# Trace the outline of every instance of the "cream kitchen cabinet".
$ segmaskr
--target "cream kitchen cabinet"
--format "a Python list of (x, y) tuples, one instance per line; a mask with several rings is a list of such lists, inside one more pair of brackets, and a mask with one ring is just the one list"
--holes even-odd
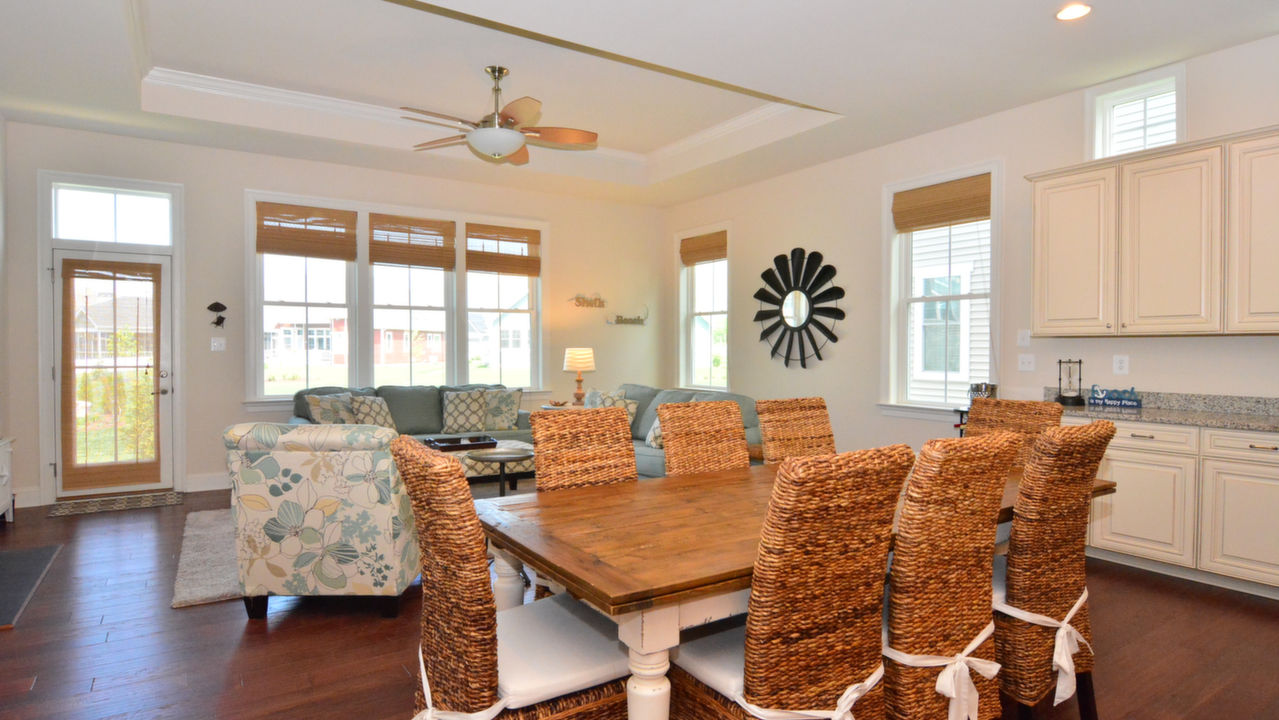
[(1274, 282), (1279, 273), (1279, 142), (1279, 134), (1229, 143), (1227, 147), (1229, 174), (1226, 255), (1226, 331), (1232, 333), (1279, 333), (1279, 283)]
[(1219, 145), (1120, 164), (1120, 219), (1119, 226), (1120, 330), (1121, 334), (1216, 333), (1222, 330), (1221, 304), (1222, 284), (1222, 150)]
[(1191, 456), (1160, 452), (1109, 449), (1098, 471), (1099, 478), (1116, 482), (1116, 493), (1094, 499), (1089, 533), (1091, 546), (1192, 568), (1196, 563), (1197, 458)]
[(1116, 334), (1116, 206), (1117, 168), (1107, 167), (1037, 182), (1034, 187), (1034, 332), (1038, 334), (1089, 335)]
[(1279, 435), (1271, 433), (1254, 433), (1205, 429), (1201, 473), (1202, 491), (1199, 524), (1199, 569), (1261, 583), (1279, 585), (1279, 482)]

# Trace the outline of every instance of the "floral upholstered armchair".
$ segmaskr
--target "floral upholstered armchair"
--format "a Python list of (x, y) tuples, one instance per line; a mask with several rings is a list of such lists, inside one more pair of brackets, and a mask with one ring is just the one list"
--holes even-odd
[(387, 597), (384, 611), (392, 615), (398, 610), (398, 597), (419, 573), (419, 552), (410, 502), (389, 450), (395, 431), (369, 425), (293, 425), (269, 423), (250, 423), (233, 425), (223, 433), (232, 484), (232, 514), (235, 522), (239, 579), (249, 617), (265, 617), (268, 596), (350, 595)]

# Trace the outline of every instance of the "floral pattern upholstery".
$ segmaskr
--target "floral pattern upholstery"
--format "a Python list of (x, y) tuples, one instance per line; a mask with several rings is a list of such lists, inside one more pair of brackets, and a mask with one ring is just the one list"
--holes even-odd
[(231, 426), (223, 433), (232, 484), (232, 514), (236, 524), (237, 556), (242, 593), (246, 596), (275, 595), (400, 595), (418, 575), (419, 552), (409, 498), (391, 457), (390, 444), (397, 435), (393, 429), (364, 425), (293, 425), (269, 423), (248, 423)]

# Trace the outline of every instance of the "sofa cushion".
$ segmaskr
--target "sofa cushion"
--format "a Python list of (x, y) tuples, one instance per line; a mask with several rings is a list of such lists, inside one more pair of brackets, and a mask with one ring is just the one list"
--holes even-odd
[(294, 403), (293, 415), (315, 422), (315, 418), (311, 417), (309, 407), (306, 397), (312, 395), (328, 395), (342, 393), (348, 393), (353, 396), (360, 395), (375, 395), (373, 388), (364, 387), (358, 388), (350, 388), (334, 386), (323, 386), (301, 390), (296, 392), (293, 399)]
[(386, 401), (396, 426), (401, 433), (413, 435), (442, 432), (443, 420), (440, 388), (433, 386), (379, 386), (375, 393)]
[(352, 396), (351, 403), (355, 416), (355, 421), (359, 424), (374, 425), (395, 430), (397, 429), (387, 403), (383, 398), (375, 396)]
[(618, 388), (625, 393), (625, 397), (638, 403), (631, 422), (632, 434), (633, 439), (642, 440), (646, 438), (648, 430), (646, 427), (641, 433), (640, 425), (645, 414), (653, 400), (659, 392), (658, 388), (643, 385), (626, 383)]
[(594, 390), (586, 396), (583, 407), (592, 408), (623, 407), (627, 413), (628, 424), (634, 421), (637, 412), (638, 402), (624, 396), (625, 391), (620, 389), (612, 393), (601, 393)]
[(464, 433), (484, 430), (487, 412), (486, 389), (475, 389), (452, 392), (448, 391), (443, 392), (443, 416), (445, 433)]
[(639, 425), (633, 432), (633, 439), (642, 441), (646, 439), (649, 431), (657, 416), (656, 411), (659, 405), (668, 403), (690, 402), (695, 392), (686, 390), (666, 389), (658, 392), (638, 420)]
[(655, 420), (645, 440), (645, 444), (651, 448), (660, 449), (664, 449), (664, 443), (661, 428), (660, 419)]
[(319, 424), (356, 424), (355, 412), (351, 402), (352, 396), (348, 393), (334, 393), (336, 394), (310, 395), (306, 397), (310, 417)]
[(506, 389), (490, 389), (484, 391), (485, 395), (486, 409), (484, 429), (489, 430), (510, 430), (516, 428), (523, 390), (519, 389), (510, 390)]
[(633, 440), (638, 476), (648, 478), (665, 476), (665, 455), (664, 450), (650, 447), (642, 440)]

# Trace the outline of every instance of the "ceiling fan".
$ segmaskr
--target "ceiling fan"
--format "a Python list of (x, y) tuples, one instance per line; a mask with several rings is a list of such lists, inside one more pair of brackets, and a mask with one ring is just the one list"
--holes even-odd
[(493, 112), (474, 122), (442, 113), (411, 107), (403, 107), (399, 109), (426, 117), (405, 116), (404, 119), (463, 130), (463, 134), (422, 143), (414, 146), (417, 151), (467, 144), (478, 152), (495, 159), (503, 159), (518, 166), (527, 163), (529, 158), (526, 140), (533, 139), (550, 145), (571, 146), (593, 145), (597, 141), (598, 133), (572, 128), (531, 126), (541, 115), (541, 102), (531, 97), (522, 97), (502, 107), (500, 82), (509, 72), (507, 68), (499, 66), (488, 66), (484, 70), (493, 81)]

